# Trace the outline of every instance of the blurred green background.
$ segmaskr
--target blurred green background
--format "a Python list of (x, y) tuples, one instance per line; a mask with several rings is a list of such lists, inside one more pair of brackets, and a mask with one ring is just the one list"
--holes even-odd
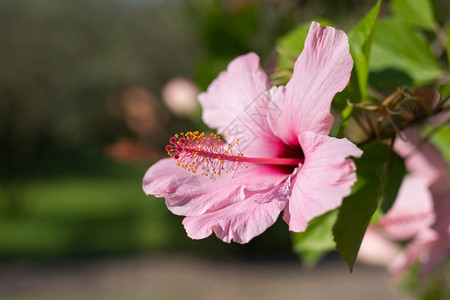
[(286, 226), (282, 221), (247, 245), (226, 245), (214, 237), (201, 241), (191, 241), (185, 234), (180, 217), (172, 215), (167, 209), (163, 200), (144, 195), (141, 186), (142, 177), (151, 163), (164, 156), (164, 146), (173, 133), (202, 127), (198, 112), (184, 117), (178, 117), (165, 106), (161, 95), (164, 85), (172, 78), (182, 76), (191, 80), (203, 91), (229, 61), (238, 55), (253, 51), (262, 56), (263, 66), (269, 71), (275, 67), (277, 39), (300, 23), (319, 18), (329, 19), (341, 29), (349, 29), (374, 5), (375, 1), (289, 0), (270, 1), (162, 0), (86, 0), (72, 1), (50, 0), (1, 0), (0, 5), (0, 173), (0, 260), (43, 259), (166, 251), (194, 251), (200, 254), (254, 257), (272, 255), (291, 255), (290, 237)]

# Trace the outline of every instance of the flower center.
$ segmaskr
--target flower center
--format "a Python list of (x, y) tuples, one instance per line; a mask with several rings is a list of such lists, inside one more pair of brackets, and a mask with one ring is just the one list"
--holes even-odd
[(212, 133), (208, 135), (196, 131), (176, 134), (169, 140), (170, 144), (165, 148), (169, 156), (177, 160), (177, 165), (193, 173), (196, 173), (201, 170), (201, 174), (213, 178), (213, 175), (221, 175), (223, 172), (228, 173), (232, 172), (233, 174), (239, 169), (249, 167), (244, 163), (252, 163), (276, 166), (287, 166), (294, 167), (304, 163), (304, 159), (300, 158), (291, 158), (279, 157), (273, 158), (251, 157), (247, 157), (239, 150), (239, 139), (232, 143), (225, 142), (222, 136)]

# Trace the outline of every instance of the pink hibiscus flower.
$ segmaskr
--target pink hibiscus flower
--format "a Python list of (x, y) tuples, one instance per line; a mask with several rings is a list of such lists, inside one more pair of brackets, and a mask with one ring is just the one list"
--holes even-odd
[[(409, 267), (417, 262), (422, 263), (421, 275), (425, 275), (430, 272), (441, 260), (445, 258), (450, 248), (450, 170), (438, 151), (428, 142), (421, 139), (417, 128), (413, 128), (404, 131), (403, 135), (407, 137), (408, 141), (396, 140), (395, 151), (405, 158), (406, 166), (411, 173), (405, 177), (396, 200), (390, 211), (376, 224), (369, 227), (363, 240), (358, 257), (362, 261), (374, 264), (379, 264), (388, 266), (391, 273), (396, 276), (400, 275)], [(394, 242), (411, 240), (403, 250)]]
[[(425, 216), (414, 223), (419, 227), (419, 222), (422, 222), (422, 229), (417, 234), (412, 241), (399, 256), (395, 259), (390, 267), (390, 271), (395, 275), (400, 274), (414, 263), (418, 262), (422, 263), (421, 274), (425, 275), (432, 271), (448, 254), (450, 250), (450, 170), (447, 164), (443, 159), (438, 150), (430, 143), (421, 139), (419, 132), (417, 128), (412, 128), (406, 131), (404, 135), (408, 138), (408, 142), (400, 141), (396, 144), (396, 151), (406, 158), (406, 165), (410, 171), (422, 177), (423, 182), (427, 185), (432, 201), (431, 205), (434, 209), (432, 212), (434, 222), (426, 226)], [(426, 197), (421, 201), (429, 201)]]
[(348, 196), (356, 179), (355, 166), (348, 156), (360, 157), (363, 152), (347, 139), (339, 139), (328, 136), (333, 122), (330, 107), (333, 96), (347, 86), (353, 65), (347, 38), (344, 32), (312, 22), (302, 53), (295, 64), (292, 78), (285, 87), (270, 87), (269, 78), (260, 67), (258, 55), (251, 53), (235, 58), (199, 98), (203, 111), (204, 122), (225, 136), (226, 142), (220, 136), (191, 132), (174, 136), (166, 149), (172, 157), (156, 162), (146, 173), (143, 180), (144, 193), (166, 198), (166, 206), (175, 214), (186, 216), (182, 222), (190, 238), (201, 239), (214, 233), (225, 242), (246, 243), (272, 225), (284, 209), (284, 219), (292, 231), (301, 232), (305, 230), (310, 220), (341, 205), (343, 197)]

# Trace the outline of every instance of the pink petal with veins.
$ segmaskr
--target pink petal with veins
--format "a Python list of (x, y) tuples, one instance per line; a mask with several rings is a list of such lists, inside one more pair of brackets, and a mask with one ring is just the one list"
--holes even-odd
[(294, 66), (294, 74), (284, 89), (280, 88), (274, 95), (274, 102), (282, 112), (281, 118), (275, 118), (268, 120), (273, 131), (286, 145), (298, 145), (298, 134), (309, 131), (320, 134), (328, 135), (334, 119), (330, 113), (331, 101), (336, 93), (342, 91), (348, 83), (353, 65), (353, 60), (350, 54), (348, 40), (344, 32), (330, 27), (324, 27), (317, 23), (313, 22), (305, 42), (304, 49)]
[(300, 232), (305, 231), (308, 224), (312, 219), (340, 206), (344, 197), (350, 194), (352, 186), (356, 180), (355, 166), (352, 160), (346, 158), (350, 156), (359, 157), (362, 155), (362, 151), (352, 143), (346, 139), (339, 139), (310, 132), (305, 132), (299, 136), (299, 141), (305, 154), (305, 162), (293, 180), (292, 187), (291, 198), (285, 211), (284, 219), (289, 225), (290, 231)]

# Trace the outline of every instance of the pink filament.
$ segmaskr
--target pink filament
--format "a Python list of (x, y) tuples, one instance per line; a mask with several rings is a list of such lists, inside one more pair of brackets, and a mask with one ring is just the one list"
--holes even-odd
[(296, 158), (260, 158), (240, 156), (230, 155), (226, 155), (214, 153), (203, 151), (194, 151), (191, 149), (185, 148), (184, 151), (191, 153), (195, 152), (195, 154), (204, 157), (208, 157), (212, 159), (215, 159), (227, 161), (234, 161), (262, 164), (273, 165), (277, 165), (296, 166), (304, 163), (304, 159)]
[[(220, 175), (222, 171), (229, 172), (234, 172), (238, 169), (243, 168), (243, 163), (252, 163), (269, 165), (288, 166), (299, 166), (304, 163), (304, 159), (300, 158), (278, 158), (280, 157), (270, 158), (246, 157), (240, 152), (239, 145), (239, 139), (232, 143), (225, 143), (220, 135), (212, 134), (206, 137), (204, 133), (194, 132), (177, 134), (168, 141), (172, 144), (165, 147), (169, 156), (177, 160), (177, 165), (182, 167), (191, 172), (196, 173), (198, 169), (201, 169), (201, 174), (212, 178), (212, 174)], [(231, 163), (225, 165), (225, 161)]]

